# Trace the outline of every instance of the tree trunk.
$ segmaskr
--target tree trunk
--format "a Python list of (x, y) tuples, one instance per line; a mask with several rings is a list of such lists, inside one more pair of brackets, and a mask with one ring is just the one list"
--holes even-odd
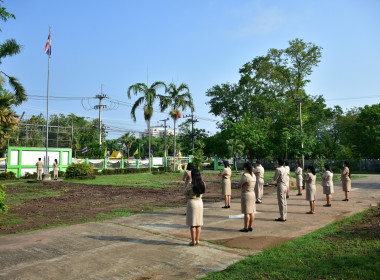
[(150, 118), (148, 121), (148, 127), (149, 143), (149, 172), (151, 172), (151, 137), (150, 122)]
[(176, 116), (174, 119), (174, 156), (173, 167), (173, 171), (177, 170), (175, 169), (176, 167)]

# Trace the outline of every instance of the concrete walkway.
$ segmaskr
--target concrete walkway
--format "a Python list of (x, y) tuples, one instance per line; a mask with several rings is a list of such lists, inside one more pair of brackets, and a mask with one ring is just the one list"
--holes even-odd
[(318, 188), (316, 214), (311, 216), (304, 213), (310, 209), (304, 195), (295, 197), (296, 191), (292, 191), (288, 204), (288, 221), (284, 223), (272, 221), (279, 216), (276, 195), (264, 196), (263, 204), (257, 205), (257, 212), (253, 232), (243, 234), (238, 231), (243, 225), (243, 220), (235, 217), (240, 214), (240, 199), (233, 199), (231, 209), (221, 209), (222, 203), (205, 204), (204, 215), (204, 225), (201, 235), (201, 247), (188, 247), (190, 233), (185, 224), (185, 208), (178, 208), (156, 213), (149, 213), (99, 222), (76, 225), (0, 237), (0, 279), (193, 279), (214, 271), (221, 270), (250, 254), (258, 252), (264, 248), (278, 244), (310, 232), (341, 218), (346, 217), (375, 205), (380, 202), (380, 175), (368, 175), (368, 177), (353, 181), (353, 189), (349, 202), (341, 202), (344, 196), (339, 183), (335, 184), (335, 194), (333, 195), (332, 208), (324, 208), (325, 198), (320, 187)]

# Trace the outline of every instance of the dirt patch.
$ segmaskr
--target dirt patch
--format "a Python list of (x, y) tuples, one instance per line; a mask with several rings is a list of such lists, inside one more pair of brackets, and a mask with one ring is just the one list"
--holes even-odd
[[(86, 222), (102, 219), (99, 215), (106, 214), (111, 214), (115, 212), (123, 212), (128, 215), (127, 210), (131, 213), (144, 213), (168, 207), (186, 206), (186, 201), (183, 195), (183, 190), (184, 184), (180, 181), (170, 188), (162, 189), (153, 189), (123, 186), (86, 185), (77, 183), (57, 182), (52, 181), (41, 184), (32, 184), (27, 187), (30, 191), (34, 189), (40, 191), (52, 191), (61, 192), (61, 195), (43, 197), (26, 201), (10, 206), (9, 213), (0, 221), (0, 235), (15, 233), (26, 230), (38, 229), (53, 226)], [(222, 199), (220, 182), (214, 174), (204, 174), (203, 177), (206, 183), (206, 192), (202, 198), (205, 204), (224, 200)], [(9, 185), (6, 190), (7, 195), (25, 192), (25, 187), (14, 185)], [(232, 198), (240, 197), (240, 190), (236, 185), (232, 185)], [(264, 193), (273, 193), (276, 189), (273, 187), (265, 187)], [(183, 178), (181, 173), (178, 177)], [(11, 218), (16, 221), (10, 222)]]
[(344, 237), (355, 238), (378, 239), (380, 239), (380, 205), (372, 207), (369, 213), (359, 222), (354, 222), (353, 224), (343, 227), (338, 233)]
[(294, 238), (285, 238), (277, 236), (239, 236), (239, 237), (227, 239), (213, 240), (213, 242), (229, 247), (234, 248), (244, 248), (254, 250), (263, 250), (263, 249), (276, 246), (291, 240)]

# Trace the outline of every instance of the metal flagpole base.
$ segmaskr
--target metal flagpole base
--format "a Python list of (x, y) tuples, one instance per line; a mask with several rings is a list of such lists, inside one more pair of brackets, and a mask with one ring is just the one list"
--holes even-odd
[(51, 176), (48, 172), (48, 174), (42, 174), (42, 181), (51, 181)]

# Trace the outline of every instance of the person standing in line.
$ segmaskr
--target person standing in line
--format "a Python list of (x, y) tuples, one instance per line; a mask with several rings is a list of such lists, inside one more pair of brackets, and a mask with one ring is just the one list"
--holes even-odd
[(238, 185), (241, 187), (241, 211), (244, 215), (244, 228), (239, 231), (244, 232), (253, 231), (252, 227), (255, 217), (254, 213), (256, 209), (255, 202), (256, 199), (254, 190), (255, 190), (256, 179), (253, 170), (252, 164), (248, 162), (244, 164), (245, 172), (242, 176), (240, 181)]
[(324, 195), (325, 193), (327, 202), (323, 207), (331, 207), (332, 193), (334, 193), (333, 178), (333, 173), (331, 167), (327, 164), (325, 164), (324, 167), (325, 171), (324, 173), (320, 173), (322, 178), (323, 193)]
[(264, 169), (261, 164), (260, 160), (256, 160), (256, 168), (253, 169), (253, 173), (255, 174), (256, 178), (255, 190), (256, 202), (257, 204), (261, 204), (262, 202), (263, 193), (264, 181)]
[(223, 196), (224, 194), (225, 202), (225, 206), (221, 207), (224, 208), (230, 208), (231, 192), (231, 171), (230, 166), (228, 161), (223, 161), (224, 167), (224, 169), (220, 171), (219, 175), (218, 176), (222, 177), (222, 183), (221, 181), (222, 191)]
[(186, 223), (190, 228), (191, 237), (192, 241), (188, 244), (191, 246), (195, 246), (199, 245), (200, 234), (201, 232), (201, 227), (203, 224), (203, 207), (202, 194), (205, 193), (205, 184), (202, 179), (200, 171), (197, 169), (193, 169), (191, 172), (191, 177), (192, 183), (187, 185), (184, 191), (184, 193), (187, 199), (187, 206)]
[(312, 166), (308, 166), (307, 170), (308, 172), (309, 173), (305, 174), (306, 190), (306, 200), (309, 201), (310, 205), (310, 211), (306, 212), (308, 214), (315, 214), (315, 210), (316, 190), (316, 184), (315, 186), (316, 181), (315, 168)]
[(345, 193), (345, 199), (341, 200), (344, 201), (349, 201), (349, 193), (351, 190), (351, 175), (349, 167), (349, 163), (348, 161), (344, 161), (343, 165), (344, 167), (343, 171), (341, 168), (340, 173), (341, 171), (342, 188)]
[(285, 173), (286, 177), (285, 178), (285, 183), (287, 187), (286, 196), (287, 200), (289, 198), (290, 188), (290, 172), (289, 163), (286, 159), (284, 163), (285, 164), (284, 169), (285, 167)]
[(37, 171), (37, 182), (38, 180), (42, 181), (42, 174), (44, 165), (42, 161), (41, 162), (41, 158), (38, 158), (38, 162), (36, 163)]
[[(191, 172), (194, 168), (194, 164), (193, 163), (189, 163), (188, 162), (187, 167), (185, 171), (183, 176), (183, 180), (185, 183), (184, 189), (186, 189), (187, 185), (190, 184), (191, 184)], [(187, 213), (183, 214), (186, 215), (186, 214)]]
[(183, 180), (185, 183), (185, 189), (186, 187), (190, 182), (191, 184), (191, 172), (194, 168), (194, 164), (193, 163), (189, 163), (188, 162), (187, 167), (185, 171), (183, 176)]
[(57, 160), (58, 159), (55, 159), (53, 165), (53, 176), (54, 180), (57, 180), (58, 178), (59, 164)]
[(295, 171), (296, 177), (296, 182), (298, 190), (298, 194), (296, 195), (301, 196), (302, 194), (303, 183), (302, 170), (303, 172), (300, 162), (297, 162), (297, 167)]
[(285, 222), (287, 219), (287, 205), (286, 196), (287, 188), (285, 183), (286, 171), (283, 165), (284, 165), (284, 160), (282, 159), (278, 159), (278, 166), (275, 172), (274, 176), (273, 181), (276, 181), (277, 185), (277, 195), (279, 208), (280, 216), (279, 218), (275, 219), (275, 221)]

